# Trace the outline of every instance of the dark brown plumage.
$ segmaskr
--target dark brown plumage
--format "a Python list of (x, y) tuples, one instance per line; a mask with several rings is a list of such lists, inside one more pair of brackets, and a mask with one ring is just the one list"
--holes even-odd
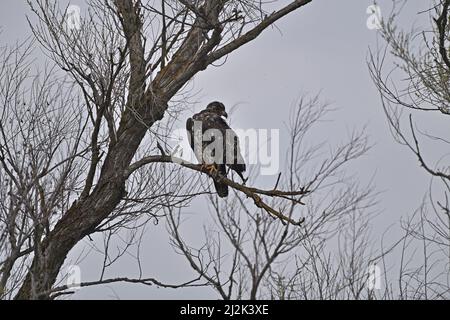
[[(238, 138), (236, 134), (228, 125), (222, 117), (227, 117), (224, 104), (215, 100), (209, 104), (205, 109), (187, 119), (186, 124), (186, 129), (188, 133), (189, 142), (199, 162), (206, 165), (213, 165), (222, 176), (227, 176), (226, 166), (235, 171), (245, 183), (243, 173), (246, 169), (245, 163), (240, 151)], [(220, 178), (213, 181), (217, 192), (220, 197), (226, 197), (228, 194), (228, 186), (220, 182)]]

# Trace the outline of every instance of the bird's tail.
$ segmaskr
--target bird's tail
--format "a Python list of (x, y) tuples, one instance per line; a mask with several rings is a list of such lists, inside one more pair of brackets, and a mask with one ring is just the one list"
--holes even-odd
[(214, 180), (214, 185), (216, 190), (219, 197), (223, 198), (228, 196), (228, 185), (215, 181)]
[[(214, 185), (217, 193), (219, 197), (223, 198), (228, 196), (228, 185), (215, 180), (214, 181)], [(222, 164), (217, 166), (217, 169), (220, 174), (221, 175), (225, 177), (227, 176), (226, 168), (225, 165)]]

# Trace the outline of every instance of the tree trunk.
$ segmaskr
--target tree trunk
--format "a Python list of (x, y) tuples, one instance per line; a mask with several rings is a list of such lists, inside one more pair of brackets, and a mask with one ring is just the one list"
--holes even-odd
[(74, 203), (61, 219), (50, 233), (35, 250), (35, 255), (30, 269), (23, 284), (15, 298), (20, 299), (48, 299), (52, 287), (68, 253), (81, 239), (92, 232), (115, 208), (125, 194), (125, 181), (124, 172), (130, 164), (136, 151), (146, 132), (146, 126), (135, 120), (129, 119), (130, 126), (123, 130), (116, 145), (109, 152), (102, 169), (99, 182), (92, 192), (86, 199)]

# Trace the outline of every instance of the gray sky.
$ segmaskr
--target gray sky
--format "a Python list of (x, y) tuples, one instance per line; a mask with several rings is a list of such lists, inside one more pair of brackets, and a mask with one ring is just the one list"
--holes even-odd
[[(354, 127), (360, 128), (366, 124), (370, 140), (376, 146), (352, 168), (366, 182), (373, 176), (377, 190), (384, 192), (379, 196), (381, 213), (375, 220), (375, 230), (382, 230), (392, 224), (397, 224), (400, 217), (411, 212), (418, 207), (429, 183), (429, 176), (418, 167), (418, 163), (412, 154), (394, 142), (389, 132), (380, 104), (379, 96), (370, 78), (366, 62), (369, 47), (375, 48), (377, 41), (377, 32), (366, 28), (366, 8), (373, 2), (368, 0), (324, 1), (316, 0), (310, 4), (285, 18), (277, 24), (278, 29), (273, 28), (265, 31), (259, 38), (231, 55), (225, 65), (218, 68), (210, 68), (196, 77), (193, 83), (195, 88), (201, 91), (196, 99), (202, 103), (195, 107), (198, 111), (209, 101), (220, 100), (228, 106), (240, 104), (232, 116), (233, 126), (245, 128), (283, 128), (283, 122), (288, 120), (289, 110), (298, 97), (304, 93), (314, 94), (320, 91), (322, 100), (331, 102), (338, 110), (328, 117), (332, 122), (323, 126), (324, 131), (318, 139), (343, 140)], [(142, 249), (144, 274), (162, 281), (174, 283), (189, 280), (193, 274), (185, 260), (175, 254), (167, 242), (167, 234), (163, 223), (157, 226), (149, 226)], [(111, 288), (122, 298), (217, 298), (211, 289), (188, 289), (176, 290), (152, 288), (136, 285), (117, 285), (109, 288), (105, 286), (81, 290), (74, 298), (111, 298), (115, 296)], [(3, 0), (0, 19), (3, 30), (2, 41), (11, 43), (30, 34), (24, 15), (29, 13), (25, 1)], [(402, 20), (407, 28), (415, 21), (419, 26), (422, 22), (416, 13), (427, 8), (428, 1), (409, 1)], [(94, 280), (99, 275), (95, 265), (101, 261), (100, 257), (93, 255), (83, 263), (83, 280)], [(113, 269), (111, 275), (116, 276), (137, 271), (134, 262), (126, 259)], [(190, 223), (200, 229), (202, 224), (202, 207), (198, 205), (187, 210), (198, 214)], [(390, 11), (390, 0), (378, 1), (383, 16)], [(439, 117), (428, 116), (425, 123), (440, 126)], [(83, 1), (73, 1), (70, 3), (82, 5)]]

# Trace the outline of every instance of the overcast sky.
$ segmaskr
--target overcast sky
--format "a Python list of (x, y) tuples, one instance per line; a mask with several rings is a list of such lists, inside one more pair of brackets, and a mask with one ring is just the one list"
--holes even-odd
[[(380, 214), (375, 221), (375, 230), (382, 230), (392, 224), (396, 224), (401, 216), (409, 213), (418, 207), (429, 185), (429, 176), (419, 168), (418, 163), (412, 154), (394, 142), (389, 132), (380, 104), (379, 96), (370, 78), (366, 62), (369, 47), (376, 49), (378, 36), (376, 31), (368, 29), (366, 9), (372, 2), (368, 0), (347, 0), (343, 1), (316, 0), (277, 23), (277, 28), (268, 29), (259, 38), (232, 54), (224, 65), (218, 68), (209, 68), (194, 79), (194, 88), (201, 91), (196, 99), (201, 103), (194, 107), (199, 110), (212, 100), (220, 100), (227, 106), (239, 104), (231, 119), (233, 126), (245, 128), (283, 128), (283, 122), (288, 120), (290, 109), (300, 95), (307, 93), (315, 94), (320, 91), (322, 100), (330, 102), (338, 109), (329, 119), (334, 121), (323, 127), (322, 135), (318, 140), (325, 138), (335, 141), (343, 140), (352, 129), (367, 125), (367, 131), (374, 146), (366, 156), (352, 168), (366, 182), (372, 177), (378, 190), (383, 192), (380, 196)], [(167, 243), (167, 234), (164, 224), (148, 227), (143, 248), (144, 274), (168, 282), (174, 283), (189, 280), (192, 274), (187, 263), (181, 257), (174, 254), (172, 249)], [(81, 290), (75, 297), (82, 298), (217, 298), (211, 289), (190, 289), (176, 290), (152, 288), (136, 285), (121, 285)], [(12, 43), (30, 34), (25, 17), (29, 12), (24, 0), (3, 0), (0, 21), (3, 31), (1, 41)], [(402, 18), (407, 29), (414, 23), (421, 26), (425, 18), (416, 14), (429, 6), (428, 1), (410, 0)], [(83, 270), (83, 280), (95, 280), (99, 273), (93, 266), (101, 260), (93, 257), (86, 260)], [(125, 261), (116, 268), (117, 275), (126, 274), (129, 268), (136, 273), (136, 267)], [(378, 1), (383, 16), (389, 12), (391, 0)], [(441, 124), (437, 116), (427, 118), (427, 124)], [(200, 206), (187, 209), (193, 212), (200, 211)], [(84, 1), (71, 1), (83, 7)], [(196, 222), (201, 229), (200, 219)]]

